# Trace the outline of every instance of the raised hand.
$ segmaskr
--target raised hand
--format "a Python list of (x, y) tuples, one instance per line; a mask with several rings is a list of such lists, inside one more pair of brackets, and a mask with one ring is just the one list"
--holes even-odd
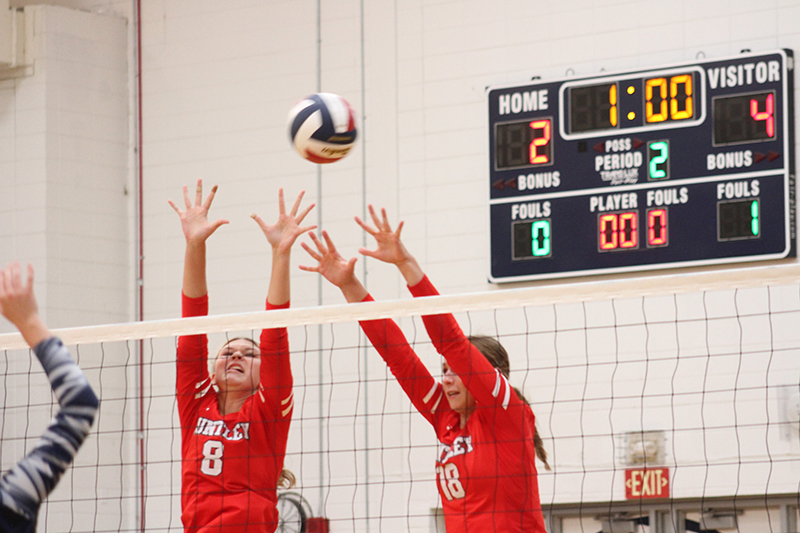
[(0, 313), (16, 326), (23, 323), (31, 316), (36, 314), (38, 310), (35, 298), (33, 294), (33, 266), (28, 265), (27, 285), (23, 283), (19, 263), (15, 261), (8, 264), (4, 270), (0, 270)]
[(19, 263), (15, 261), (8, 264), (4, 270), (0, 270), (0, 313), (15, 325), (31, 347), (35, 346), (50, 335), (49, 331), (41, 320), (38, 311), (38, 307), (33, 290), (34, 274), (33, 267), (29, 264), (27, 270), (27, 283), (23, 282)]
[(366, 256), (374, 258), (387, 263), (398, 264), (408, 260), (411, 257), (403, 245), (400, 237), (404, 223), (402, 221), (398, 224), (397, 229), (393, 231), (387, 217), (385, 208), (381, 208), (381, 218), (378, 217), (371, 203), (368, 207), (374, 225), (373, 227), (356, 216), (355, 221), (368, 233), (375, 238), (377, 246), (376, 250), (370, 250), (366, 248), (360, 248), (359, 253)]
[(266, 223), (260, 216), (253, 214), (250, 216), (256, 221), (269, 242), (275, 251), (280, 252), (284, 252), (289, 251), (298, 237), (303, 234), (316, 228), (317, 225), (299, 226), (316, 204), (311, 204), (300, 212), (300, 207), (305, 191), (301, 191), (296, 198), (291, 210), (288, 214), (286, 212), (283, 188), (279, 190), (279, 216), (277, 222), (271, 225)]
[(402, 220), (398, 225), (397, 229), (393, 231), (387, 217), (385, 208), (381, 208), (381, 218), (377, 216), (374, 208), (370, 203), (368, 207), (374, 226), (369, 225), (358, 217), (355, 217), (356, 222), (368, 233), (375, 238), (377, 245), (376, 250), (371, 250), (361, 247), (358, 253), (385, 262), (395, 264), (403, 275), (408, 285), (413, 286), (423, 279), (424, 273), (414, 257), (407, 251), (400, 238), (403, 226)]
[(170, 200), (167, 202), (180, 216), (181, 224), (187, 243), (192, 243), (205, 242), (221, 225), (230, 223), (224, 219), (219, 219), (213, 222), (208, 220), (208, 212), (215, 196), (217, 189), (217, 185), (213, 186), (211, 191), (203, 202), (203, 189), (202, 180), (198, 179), (196, 187), (196, 191), (194, 204), (190, 199), (187, 185), (183, 187), (183, 192), (185, 207), (184, 211), (177, 207), (175, 203)]
[(322, 231), (323, 242), (313, 233), (309, 234), (315, 246), (316, 250), (304, 242), (300, 244), (312, 258), (318, 262), (317, 266), (299, 266), (302, 270), (310, 272), (317, 272), (334, 285), (341, 289), (346, 298), (350, 302), (357, 302), (363, 300), (367, 292), (354, 273), (355, 266), (357, 259), (354, 257), (346, 261), (337, 250), (332, 240), (326, 231)]

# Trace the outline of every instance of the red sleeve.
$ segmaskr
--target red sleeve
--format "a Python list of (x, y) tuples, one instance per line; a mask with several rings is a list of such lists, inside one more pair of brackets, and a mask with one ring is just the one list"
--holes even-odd
[[(278, 418), (290, 419), (293, 406), (293, 382), (287, 328), (281, 327), (262, 330), (260, 338), (261, 362), (260, 378), (261, 390), (266, 405), (275, 407)], [(286, 309), (290, 306), (289, 302), (282, 305), (273, 305), (267, 302), (266, 310), (281, 309)]]
[[(402, 331), (392, 319), (361, 321), (360, 325), (374, 347), (378, 351), (405, 392), (416, 408), (432, 425), (437, 412), (443, 409), (449, 409), (449, 404), (444, 400), (442, 385), (435, 380), (408, 343)], [(368, 294), (363, 301), (373, 301), (372, 297)]]
[[(522, 404), (508, 381), (471, 343), (463, 332), (452, 314), (422, 316), (428, 334), (439, 353), (443, 355), (451, 368), (461, 379), (479, 405), (500, 405), (506, 410), (510, 404)], [(408, 288), (414, 297), (435, 296), (439, 294), (426, 275), (419, 283)]]
[[(177, 351), (177, 361), (176, 384), (177, 396), (180, 418), (184, 421), (184, 412), (192, 402), (196, 395), (210, 386), (208, 367), (208, 337), (204, 335), (179, 336)], [(208, 312), (208, 294), (198, 298), (192, 298), (182, 295), (182, 317), (206, 316)]]

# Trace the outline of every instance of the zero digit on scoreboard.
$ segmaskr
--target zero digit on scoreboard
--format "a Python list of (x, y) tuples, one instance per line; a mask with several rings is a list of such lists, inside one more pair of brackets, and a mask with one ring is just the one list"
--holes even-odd
[(668, 120), (677, 121), (694, 118), (693, 74), (689, 72), (667, 77), (650, 78), (644, 81), (646, 101), (645, 106), (645, 119), (647, 123), (654, 123), (663, 122)]
[(639, 237), (638, 210), (613, 213), (602, 213), (598, 215), (598, 251), (602, 252), (615, 251), (623, 251), (637, 249), (639, 246)]
[(661, 208), (647, 209), (647, 247), (650, 248), (667, 246), (669, 244), (668, 233), (668, 211), (666, 207)]

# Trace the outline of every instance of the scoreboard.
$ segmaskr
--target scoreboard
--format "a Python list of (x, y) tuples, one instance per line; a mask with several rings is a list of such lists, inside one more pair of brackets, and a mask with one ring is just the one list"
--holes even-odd
[(790, 49), (761, 54), (744, 53), (735, 57), (606, 75), (533, 83), (489, 90), (491, 282), (506, 282), (795, 257), (793, 55)]

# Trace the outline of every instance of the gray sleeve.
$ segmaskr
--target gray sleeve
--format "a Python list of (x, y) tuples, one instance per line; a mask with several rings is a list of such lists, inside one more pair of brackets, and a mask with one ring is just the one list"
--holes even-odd
[(86, 437), (94, 421), (99, 402), (84, 374), (71, 357), (68, 351), (57, 337), (50, 337), (33, 348), (47, 375), (59, 403), (60, 409), (33, 450), (0, 479), (0, 503), (15, 512), (29, 519), (34, 519), (41, 503), (55, 487)]

